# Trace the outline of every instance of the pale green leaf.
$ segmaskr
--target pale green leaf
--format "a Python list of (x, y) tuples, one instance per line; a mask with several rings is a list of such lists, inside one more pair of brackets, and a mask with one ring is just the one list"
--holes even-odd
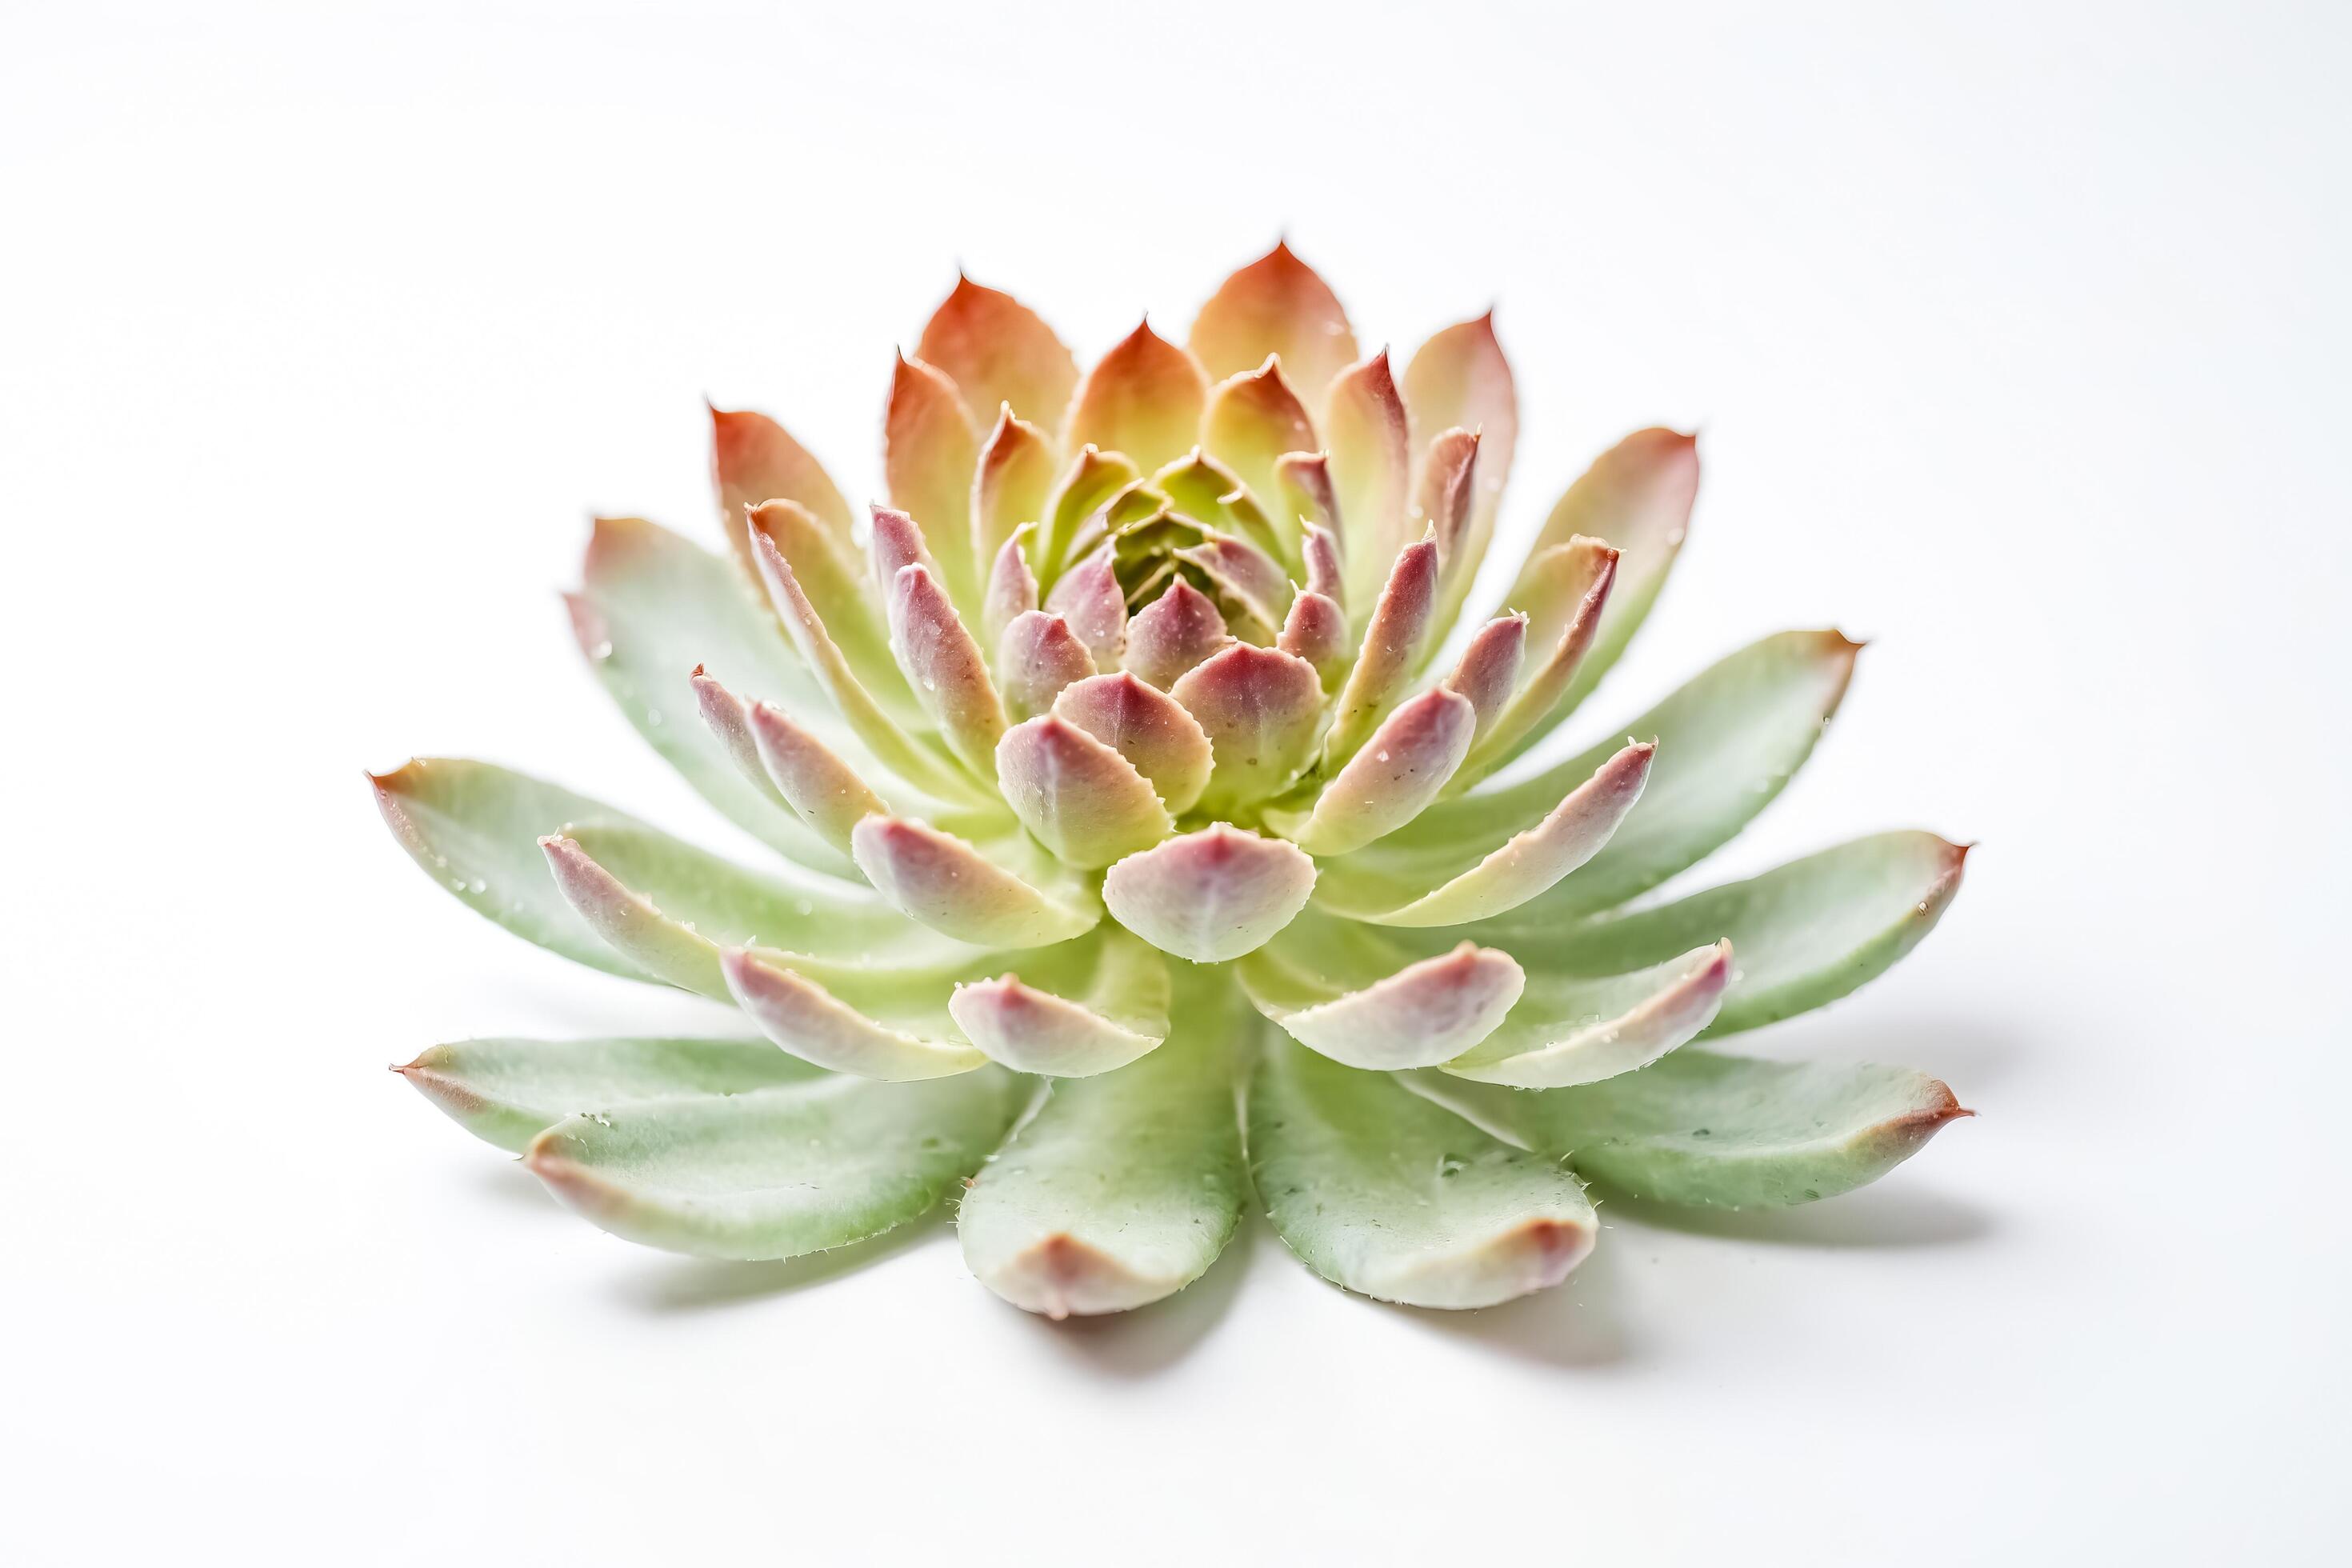
[(1669, 1204), (1731, 1207), (1788, 1205), (1832, 1196), (1874, 1181), (1917, 1151), (1947, 1121), (1968, 1115), (1944, 1083), (1911, 1069), (1870, 1064), (1775, 1063), (1685, 1047), (1638, 1072), (1579, 1088), (1528, 1092), (1467, 1083), (1437, 1074), (1415, 1075), (1415, 1087), (1533, 1150), (1570, 1160), (1585, 1176), (1611, 1190)]
[(772, 1260), (838, 1247), (880, 1233), (928, 1212), (994, 1147), (1016, 1112), (1024, 1091), (1022, 1080), (992, 1067), (915, 1083), (884, 1084), (830, 1075), (729, 1097), (644, 1102), (572, 1117), (542, 1131), (530, 1145), (524, 1162), (562, 1201), (609, 1232), (646, 1245), (717, 1258)]
[(961, 1204), (958, 1222), (966, 1262), (982, 1283), (1013, 1304), (1054, 1317), (1126, 1310), (1170, 1295), (1206, 1272), (1238, 1225), (1246, 1180), (1236, 1108), (1235, 1048), (1244, 1025), (1231, 987), (1213, 981), (1185, 987), (1176, 1035), (1151, 1054), (1103, 1076), (1055, 1081), (1038, 1111), (982, 1172)]
[(1379, 1299), (1433, 1308), (1483, 1308), (1559, 1283), (1589, 1251), (1595, 1237), (1595, 1215), (1576, 1177), (1555, 1161), (1512, 1147), (1408, 1089), (1389, 1075), (1350, 1069), (1286, 1040), (1270, 1042), (1254, 1079), (1248, 1111), (1248, 1144), (1254, 1178), (1276, 1228), (1293, 1251), (1326, 1279)]
[(730, 1095), (812, 1079), (820, 1070), (762, 1041), (714, 1038), (619, 1037), (553, 1040), (505, 1037), (473, 1039), (434, 1046), (395, 1070), (467, 1131), (497, 1146), (520, 1154), (540, 1131), (572, 1114), (659, 1100)]

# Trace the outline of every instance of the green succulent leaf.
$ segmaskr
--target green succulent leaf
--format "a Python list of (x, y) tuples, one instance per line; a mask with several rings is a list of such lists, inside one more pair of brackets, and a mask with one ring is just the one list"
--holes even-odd
[(1255, 1076), (1248, 1111), (1248, 1143), (1254, 1179), (1277, 1232), (1298, 1257), (1326, 1279), (1377, 1299), (1431, 1308), (1463, 1309), (1488, 1306), (1559, 1283), (1590, 1250), (1595, 1237), (1595, 1214), (1577, 1178), (1554, 1160), (1511, 1146), (1408, 1089), (1391, 1075), (1351, 1070), (1285, 1039), (1270, 1043)]
[(1736, 969), (1708, 1034), (1719, 1035), (1769, 1024), (1836, 1001), (1887, 970), (1933, 928), (1958, 890), (1967, 848), (1922, 831), (1895, 831), (1858, 839), (1792, 862), (1756, 878), (1709, 889), (1654, 908), (1560, 928), (1539, 928), (1521, 910), (1461, 933), (1502, 947), (1534, 973), (1575, 976), (1610, 975), (1665, 962), (1706, 943), (1727, 938), (1736, 954)]
[(594, 673), (638, 733), (725, 816), (787, 856), (803, 864), (835, 871), (846, 869), (844, 858), (770, 795), (743, 775), (722, 742), (699, 720), (690, 676), (700, 667), (737, 691), (785, 703), (798, 713), (824, 712), (825, 701), (772, 621), (729, 561), (641, 519), (599, 519), (583, 565), (583, 586), (569, 601), (575, 635)]
[(541, 844), (555, 885), (585, 921), (632, 964), (672, 984), (724, 1001), (730, 995), (718, 964), (725, 948), (759, 948), (807, 959), (824, 972), (936, 971), (973, 960), (982, 950), (914, 926), (865, 887), (808, 876), (792, 880), (754, 872), (639, 824), (613, 825), (572, 824)]
[(619, 1037), (553, 1040), (501, 1037), (467, 1040), (434, 1046), (395, 1070), (465, 1129), (498, 1147), (520, 1154), (539, 1132), (573, 1114), (655, 1100), (733, 1095), (813, 1079), (820, 1071), (763, 1041), (718, 1038)]
[(1213, 1264), (1238, 1225), (1246, 1183), (1236, 1105), (1235, 1051), (1242, 1019), (1229, 986), (1192, 984), (1181, 998), (1179, 1033), (1149, 1056), (1101, 1076), (1055, 1082), (1039, 1110), (981, 1173), (960, 1207), (959, 1226), (966, 1263), (989, 1289), (1018, 1307), (1052, 1317), (1122, 1310), (1164, 1298), (1197, 1279)]
[(1969, 1115), (1944, 1083), (1911, 1069), (1869, 1064), (1776, 1063), (1686, 1047), (1637, 1072), (1583, 1087), (1531, 1092), (1467, 1083), (1438, 1074), (1414, 1074), (1414, 1087), (1536, 1152), (1570, 1159), (1580, 1173), (1608, 1190), (1669, 1204), (1737, 1208), (1789, 1205), (1832, 1196), (1874, 1181), (1916, 1152), (1948, 1121)]
[(549, 875), (538, 841), (565, 826), (593, 824), (648, 833), (656, 831), (614, 807), (500, 766), (465, 759), (414, 759), (393, 772), (370, 777), (379, 808), (396, 838), (428, 876), (478, 912), (534, 943), (591, 967), (635, 979), (654, 978), (608, 944), (566, 900)]
[(1601, 743), (1510, 786), (1443, 802), (1378, 847), (1397, 865), (1408, 868), (1491, 851), (1544, 816), (1620, 752), (1628, 735), (1656, 745), (1642, 795), (1608, 838), (1576, 871), (1523, 906), (1519, 916), (1532, 923), (1612, 909), (1690, 867), (1731, 839), (1776, 797), (1809, 756), (1846, 689), (1859, 645), (1827, 630), (1786, 632), (1768, 637), (1722, 659), (1649, 711), (1613, 731)]
[(1023, 1081), (992, 1067), (950, 1077), (887, 1085), (830, 1075), (726, 1097), (642, 1102), (570, 1117), (537, 1135), (524, 1162), (558, 1198), (601, 1227), (627, 1239), (669, 1250), (736, 1259), (782, 1259), (879, 1235), (929, 1210), (992, 1149), (1021, 1106)]

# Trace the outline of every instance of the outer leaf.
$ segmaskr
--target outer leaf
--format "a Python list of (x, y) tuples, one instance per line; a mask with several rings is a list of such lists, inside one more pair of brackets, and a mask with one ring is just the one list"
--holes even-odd
[(1411, 821), (1434, 796), (1468, 752), (1475, 720), (1475, 708), (1465, 697), (1438, 687), (1410, 700), (1393, 710), (1368, 742), (1323, 787), (1303, 822), (1269, 816), (1269, 822), (1317, 857), (1342, 855), (1361, 847)]
[(750, 575), (754, 570), (745, 536), (747, 509), (775, 500), (793, 501), (845, 544), (852, 529), (853, 512), (820, 463), (776, 422), (758, 413), (725, 411), (709, 406), (713, 428), (713, 480), (722, 525), (740, 565)]
[[(977, 460), (971, 507), (975, 563), (995, 566), (1003, 550), (1021, 527), (1039, 522), (1055, 478), (1055, 447), (1045, 430), (1002, 411)], [(984, 596), (991, 616), (995, 613), (996, 581), (992, 574)], [(1035, 607), (1034, 576), (1028, 586), (1028, 600), (1013, 610)]]
[(1068, 451), (1091, 444), (1104, 450), (1123, 453), (1146, 472), (1183, 455), (1196, 444), (1208, 390), (1208, 377), (1189, 353), (1159, 337), (1146, 322), (1116, 345), (1085, 377), (1071, 403), (1062, 446)]
[(388, 773), (370, 776), (379, 808), (396, 838), (425, 872), (472, 909), (524, 939), (591, 967), (636, 979), (653, 978), (614, 951), (575, 910), (549, 879), (539, 844), (541, 837), (571, 824), (614, 825), (652, 833), (651, 827), (614, 807), (495, 765), (464, 759), (416, 759)]
[(562, 1202), (606, 1230), (646, 1245), (707, 1256), (744, 1259), (781, 1258), (840, 1246), (875, 1235), (924, 1214), (985, 1156), (1013, 1117), (1022, 1096), (1018, 1080), (993, 1068), (924, 1083), (882, 1086), (832, 1077), (720, 1099), (651, 1102), (568, 1119), (538, 1136), (524, 1162)]
[(1510, 1146), (1405, 1089), (1388, 1075), (1350, 1070), (1286, 1040), (1276, 1040), (1261, 1058), (1248, 1107), (1248, 1142), (1253, 1175), (1273, 1224), (1293, 1252), (1326, 1279), (1378, 1299), (1430, 1308), (1465, 1309), (1493, 1305), (1560, 1282), (1590, 1251), (1596, 1234), (1596, 1216), (1577, 1179), (1555, 1162)]
[[(1616, 906), (1678, 874), (1728, 841), (1779, 794), (1811, 751), (1846, 689), (1858, 647), (1833, 631), (1782, 633), (1761, 640), (1712, 666), (1653, 710), (1610, 732), (1654, 740), (1659, 751), (1638, 807), (1583, 868), (1525, 910), (1527, 921), (1563, 919)], [(1436, 805), (1381, 847), (1455, 855), (1496, 847), (1609, 762), (1623, 742), (1613, 738), (1505, 789), (1473, 794)]]
[(819, 1070), (761, 1040), (699, 1038), (603, 1038), (549, 1040), (509, 1038), (474, 1039), (434, 1046), (395, 1071), (467, 1131), (497, 1146), (520, 1154), (542, 1130), (575, 1113), (660, 1100), (731, 1095), (812, 1079)]
[(1207, 1271), (1238, 1225), (1246, 1185), (1235, 1106), (1234, 1056), (1239, 1020), (1230, 987), (1212, 983), (1186, 997), (1181, 1030), (1164, 1048), (1106, 1076), (1055, 1083), (1041, 1108), (979, 1175), (959, 1208), (958, 1226), (967, 1264), (984, 1285), (1016, 1306), (1052, 1317), (1123, 1310), (1168, 1297)]
[(1573, 975), (1616, 974), (1664, 961), (1704, 942), (1728, 938), (1738, 953), (1738, 968), (1710, 1033), (1722, 1034), (1770, 1023), (1837, 1000), (1885, 971), (1931, 930), (1958, 889), (1966, 848), (1924, 832), (1904, 830), (1857, 839), (1747, 880), (1714, 889), (1653, 909), (1561, 928), (1525, 910), (1469, 928), (1467, 934), (1507, 948), (1533, 972)]
[(1058, 425), (1078, 375), (1076, 361), (1053, 331), (1035, 313), (1006, 293), (977, 284), (960, 275), (956, 287), (926, 324), (916, 355), (953, 381), (966, 406), (981, 418), (991, 418), (1007, 403), (1017, 416), (1050, 428)]
[(720, 558), (642, 519), (598, 519), (583, 564), (583, 587), (569, 600), (574, 634), (598, 679), (640, 735), (729, 818), (795, 860), (826, 869), (842, 869), (840, 858), (791, 814), (738, 772), (724, 745), (697, 717), (689, 674), (700, 666), (735, 689), (806, 708), (816, 700), (816, 689), (736, 573)]
[(1271, 354), (1279, 355), (1294, 384), (1309, 398), (1318, 395), (1335, 374), (1357, 357), (1357, 344), (1339, 300), (1322, 279), (1280, 242), (1269, 254), (1230, 276), (1204, 306), (1190, 334), (1191, 348), (1213, 376), (1225, 377), (1251, 370)]
[(890, 405), (882, 425), (882, 468), (890, 487), (890, 504), (913, 517), (939, 559), (941, 577), (960, 605), (979, 605), (980, 574), (988, 563), (972, 557), (971, 483), (980, 463), (980, 432), (952, 382), (930, 364), (901, 355), (890, 383)]
[(1639, 1072), (1580, 1088), (1529, 1093), (1422, 1074), (1413, 1085), (1534, 1150), (1571, 1159), (1580, 1173), (1609, 1189), (1668, 1204), (1737, 1208), (1795, 1205), (1832, 1196), (1873, 1182), (1919, 1150), (1946, 1122), (1969, 1115), (1944, 1083), (1910, 1069), (1866, 1064), (1775, 1063), (1685, 1047)]

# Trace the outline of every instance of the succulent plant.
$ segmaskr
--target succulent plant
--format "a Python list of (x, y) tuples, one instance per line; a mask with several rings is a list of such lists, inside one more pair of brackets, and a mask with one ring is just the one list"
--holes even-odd
[(872, 1237), (957, 1194), (961, 1249), (977, 1278), (1015, 1305), (1055, 1316), (1135, 1308), (1206, 1271), (1254, 1199), (1317, 1274), (1373, 1298), (1474, 1309), (1559, 1282), (1594, 1243), (1593, 1185), (1665, 1205), (1757, 1206), (1821, 1199), (1880, 1176), (1962, 1111), (1943, 1083), (1901, 1068), (1769, 1062), (1690, 1045), (1813, 1009), (1874, 978), (1932, 928), (1959, 885), (1964, 848), (1919, 831), (1863, 837), (1748, 879), (1664, 901), (1643, 897), (1734, 837), (1803, 763), (1845, 690), (1858, 646), (1833, 631), (1790, 631), (1736, 652), (1586, 752), (1542, 746), (1625, 649), (1676, 560), (1699, 479), (1693, 437), (1645, 428), (1606, 452), (1554, 507), (1490, 612), (1470, 618), (1518, 429), (1512, 377), (1487, 317), (1440, 331), (1396, 378), (1385, 352), (1363, 357), (1336, 297), (1281, 247), (1223, 283), (1179, 347), (1141, 325), (1085, 374), (1043, 321), (1007, 295), (961, 280), (896, 368), (885, 424), (889, 504), (860, 519), (814, 458), (766, 416), (713, 410), (721, 554), (636, 518), (597, 521), (570, 616), (593, 671), (643, 736), (719, 809), (777, 852), (756, 870), (692, 847), (602, 803), (481, 762), (420, 759), (371, 781), (394, 833), (436, 880), (506, 929), (583, 964), (734, 1004), (764, 1038), (478, 1039), (434, 1047), (398, 1070), (473, 1133), (515, 1152), (564, 1204), (625, 1238), (722, 1258), (779, 1258)]

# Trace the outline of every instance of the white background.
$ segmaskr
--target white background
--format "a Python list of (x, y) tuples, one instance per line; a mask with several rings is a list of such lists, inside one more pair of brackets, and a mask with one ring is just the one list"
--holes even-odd
[[(2346, 709), (2350, 22), (2341, 5), (1111, 5), (1058, 6), (14, 6), (0, 26), (0, 637), (6, 640), (5, 1083), (0, 1545), (20, 1562), (923, 1562), (2319, 1563), (2346, 1527)], [(1845, 712), (1801, 783), (1726, 859), (1737, 872), (1869, 828), (1915, 824), (1984, 842), (1943, 928), (1874, 989), (1743, 1043), (1776, 1054), (1896, 1059), (1942, 1073), (1978, 1110), (1878, 1188), (1809, 1210), (1669, 1231), (1613, 1215), (1598, 1255), (1559, 1292), (1466, 1318), (1382, 1309), (1311, 1279), (1257, 1224), (1202, 1285), (1129, 1320), (1052, 1326), (1007, 1309), (966, 1278), (944, 1224), (840, 1262), (724, 1268), (637, 1250), (579, 1224), (382, 1069), (441, 1038), (724, 1022), (716, 1010), (574, 970), (473, 918), (419, 876), (382, 831), (359, 775), (416, 752), (474, 752), (556, 776), (728, 847), (742, 843), (631, 736), (579, 665), (557, 605), (593, 508), (709, 531), (701, 395), (770, 410), (870, 495), (888, 363), (963, 266), (1034, 302), (1088, 356), (1151, 310), (1172, 336), (1220, 276), (1284, 233), (1339, 287), (1366, 341), (1399, 345), (1497, 301), (1527, 422), (1507, 518), (1528, 527), (1597, 448), (1651, 421), (1698, 426), (1706, 473), (1690, 550), (1647, 634), (1579, 728), (1596, 734), (1754, 634), (1822, 623), (1874, 637)]]

